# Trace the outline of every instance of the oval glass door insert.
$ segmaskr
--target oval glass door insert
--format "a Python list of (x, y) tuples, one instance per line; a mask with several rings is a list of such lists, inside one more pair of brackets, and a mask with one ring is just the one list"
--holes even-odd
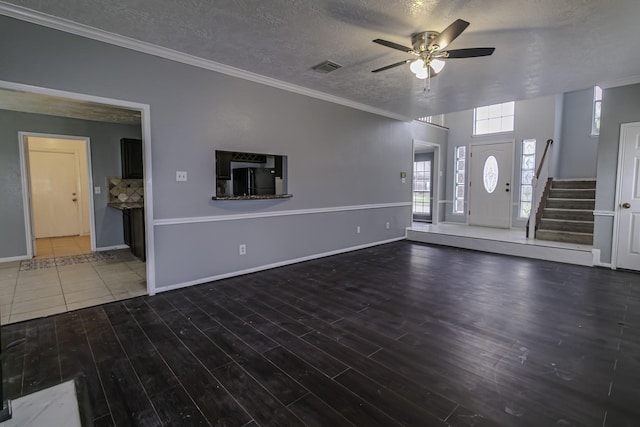
[(494, 192), (497, 186), (499, 172), (498, 167), (498, 163), (495, 157), (492, 155), (486, 159), (484, 166), (483, 173), (483, 181), (485, 189), (490, 194)]

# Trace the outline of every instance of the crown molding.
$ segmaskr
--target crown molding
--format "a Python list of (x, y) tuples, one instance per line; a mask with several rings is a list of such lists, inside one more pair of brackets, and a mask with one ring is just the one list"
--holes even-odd
[(325, 93), (247, 71), (156, 45), (106, 31), (34, 10), (0, 1), (0, 15), (6, 16), (61, 31), (151, 55), (243, 79), (295, 93), (337, 104), (405, 122), (413, 121), (413, 119), (391, 112)]

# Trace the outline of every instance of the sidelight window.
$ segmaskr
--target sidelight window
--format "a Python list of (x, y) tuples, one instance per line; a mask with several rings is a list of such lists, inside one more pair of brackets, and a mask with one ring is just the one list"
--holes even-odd
[(466, 146), (455, 146), (455, 153), (454, 176), (453, 214), (464, 214), (465, 181), (466, 182), (465, 174), (466, 152)]
[(533, 192), (533, 178), (535, 174), (536, 139), (525, 139), (522, 143), (521, 176), (519, 218), (528, 218), (531, 212)]

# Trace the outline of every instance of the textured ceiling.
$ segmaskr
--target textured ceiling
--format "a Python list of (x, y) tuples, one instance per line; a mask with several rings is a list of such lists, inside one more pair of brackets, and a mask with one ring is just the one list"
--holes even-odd
[[(637, 79), (640, 74), (640, 45), (637, 41), (637, 21), (640, 16), (640, 0), (404, 0), (280, 0), (258, 1), (219, 0), (55, 0), (14, 0), (9, 3), (185, 53), (367, 105), (409, 118), (463, 110), (492, 103), (536, 97), (585, 88), (598, 83)], [(372, 39), (379, 38), (409, 46), (411, 33), (426, 30), (441, 31), (458, 17), (472, 23), (449, 48), (496, 47), (493, 57), (448, 60), (443, 72), (431, 81), (431, 92), (424, 93), (424, 82), (413, 77), (407, 65), (373, 75), (371, 70), (409, 58), (407, 54), (372, 43)], [(329, 74), (315, 73), (311, 67), (327, 59), (340, 63), (342, 68)]]

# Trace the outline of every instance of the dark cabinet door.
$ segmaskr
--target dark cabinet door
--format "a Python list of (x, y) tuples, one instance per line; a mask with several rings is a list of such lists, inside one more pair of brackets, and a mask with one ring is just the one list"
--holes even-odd
[(131, 220), (133, 233), (132, 234), (133, 252), (135, 256), (145, 262), (146, 256), (145, 233), (144, 209), (131, 209)]
[(216, 178), (222, 180), (227, 180), (231, 179), (231, 162), (233, 154), (232, 152), (216, 151)]
[(142, 140), (123, 138), (121, 142), (122, 177), (126, 179), (143, 179), (143, 161)]
[(144, 209), (140, 208), (133, 209), (128, 209), (123, 211), (123, 218), (124, 238), (125, 244), (129, 246), (131, 251), (135, 256), (143, 261), (147, 260), (146, 259), (145, 224), (144, 217)]
[(132, 246), (132, 237), (131, 222), (131, 218), (130, 211), (128, 210), (124, 210), (122, 211), (123, 215), (123, 219), (124, 239), (124, 243), (130, 247)]

